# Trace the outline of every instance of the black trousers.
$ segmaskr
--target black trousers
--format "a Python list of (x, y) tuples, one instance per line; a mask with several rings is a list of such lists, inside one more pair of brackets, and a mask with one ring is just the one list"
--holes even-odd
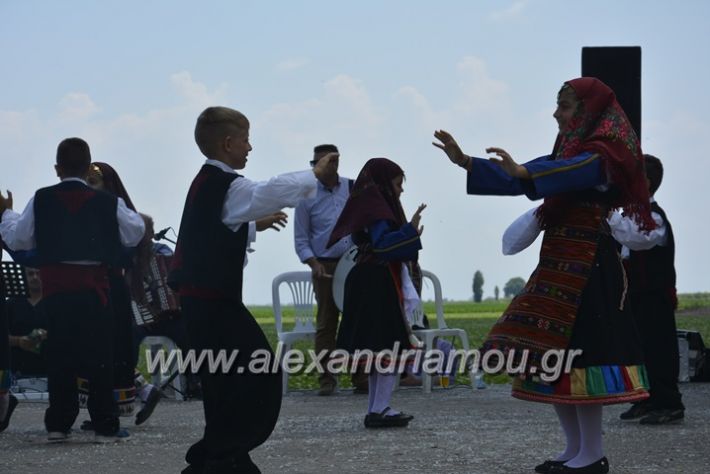
[(187, 322), (190, 345), (198, 354), (204, 350), (220, 351), (239, 351), (234, 365), (227, 374), (219, 370), (211, 372), (205, 363), (199, 372), (202, 384), (205, 419), (204, 437), (188, 450), (186, 461), (190, 464), (203, 467), (210, 473), (246, 472), (251, 473), (260, 472), (250, 459), (249, 452), (266, 441), (274, 429), (280, 410), (282, 398), (281, 371), (274, 373), (250, 373), (249, 364), (255, 351), (266, 351), (274, 357), (272, 350), (263, 332), (253, 317), (241, 302), (227, 299), (205, 299), (185, 296), (181, 300), (182, 309)]
[(113, 319), (109, 304), (102, 302), (98, 294), (92, 290), (81, 291), (55, 294), (45, 298), (45, 304), (48, 320), (48, 337), (47, 341), (49, 400), (49, 407), (45, 413), (45, 425), (48, 432), (56, 431), (67, 432), (75, 421), (79, 411), (77, 377), (79, 373), (88, 375), (90, 382), (88, 406), (89, 413), (96, 432), (102, 434), (113, 434), (119, 429), (118, 409), (113, 394), (112, 340)]
[(657, 409), (680, 409), (684, 408), (678, 387), (679, 365), (679, 354), (674, 310), (671, 298), (662, 291), (631, 294), (629, 299), (635, 320), (641, 339), (650, 387), (650, 395), (649, 402)]
[(134, 373), (138, 360), (138, 352), (134, 350), (133, 335), (133, 317), (130, 293), (123, 275), (111, 274), (109, 278), (113, 318), (114, 318), (112, 334), (113, 340), (113, 373), (114, 380), (113, 389), (126, 389), (134, 386)]

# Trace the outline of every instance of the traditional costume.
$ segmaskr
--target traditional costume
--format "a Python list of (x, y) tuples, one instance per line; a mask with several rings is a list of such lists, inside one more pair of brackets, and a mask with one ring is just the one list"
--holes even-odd
[[(355, 182), (349, 198), (331, 235), (329, 244), (333, 244), (346, 235), (352, 235), (359, 249), (355, 265), (348, 275), (345, 284), (342, 318), (337, 337), (337, 347), (352, 353), (366, 349), (377, 353), (384, 350), (393, 350), (398, 346), (400, 351), (411, 348), (410, 336), (411, 330), (406, 319), (403, 294), (403, 278), (409, 279), (409, 271), (403, 271), (403, 264), (416, 261), (421, 245), (417, 229), (407, 222), (400, 202), (393, 189), (392, 180), (405, 174), (396, 163), (384, 158), (374, 158), (366, 163)], [(369, 427), (385, 426), (389, 420), (394, 424), (406, 425), (412, 417), (389, 409), (389, 401), (398, 373), (378, 373), (374, 370), (369, 373), (369, 405), (365, 425)], [(413, 288), (410, 280), (406, 285)]]
[(550, 350), (581, 350), (582, 354), (574, 359), (572, 371), (552, 383), (543, 382), (530, 370), (513, 381), (513, 396), (527, 400), (559, 404), (616, 403), (641, 400), (648, 397), (648, 385), (639, 338), (626, 299), (627, 284), (622, 264), (605, 218), (611, 209), (622, 206), (647, 229), (654, 225), (650, 215), (640, 147), (635, 134), (609, 88), (594, 78), (582, 78), (568, 82), (583, 105), (567, 127), (558, 137), (552, 154), (524, 164), (531, 178), (524, 180), (511, 177), (499, 166), (485, 159), (474, 158), (468, 177), (467, 190), (469, 194), (525, 195), (532, 199), (546, 198), (537, 213), (545, 231), (538, 265), (521, 294), (514, 299), (491, 330), (483, 345), (484, 350), (498, 349), (507, 354), (513, 349), (519, 357), (523, 350), (529, 350), (529, 365), (539, 370), (543, 355)]
[(260, 472), (249, 456), (250, 451), (268, 439), (277, 421), (282, 398), (281, 377), (279, 372), (252, 373), (248, 366), (256, 351), (269, 354), (272, 364), (274, 355), (265, 335), (242, 301), (243, 268), (246, 262), (246, 249), (255, 232), (254, 220), (273, 213), (286, 206), (295, 206), (301, 199), (314, 194), (317, 182), (312, 171), (289, 173), (272, 178), (269, 182), (257, 183), (239, 175), (222, 161), (208, 159), (191, 184), (185, 204), (170, 279), (171, 286), (179, 292), (183, 314), (186, 318), (191, 347), (198, 353), (209, 350), (216, 354), (221, 350), (238, 352), (235, 362), (227, 374), (221, 371), (211, 372), (205, 365), (200, 369), (205, 417), (204, 437), (192, 446), (185, 457), (191, 469), (211, 469), (215, 472)]
[(80, 178), (64, 178), (59, 184), (38, 190), (21, 215), (9, 210), (3, 212), (0, 233), (11, 250), (27, 250), (36, 248), (43, 288), (43, 303), (48, 319), (48, 376), (50, 403), (45, 416), (47, 432), (61, 434), (65, 438), (76, 418), (79, 408), (76, 377), (84, 372), (92, 380), (88, 407), (94, 429), (98, 435), (114, 436), (119, 430), (117, 406), (112, 395), (113, 366), (113, 317), (110, 304), (108, 266), (119, 264), (122, 246), (135, 246), (143, 236), (144, 228), (142, 219), (115, 196), (91, 188)]

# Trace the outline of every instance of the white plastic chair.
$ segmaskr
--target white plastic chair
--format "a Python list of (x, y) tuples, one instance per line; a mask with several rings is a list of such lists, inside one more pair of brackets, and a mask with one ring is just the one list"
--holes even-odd
[[(283, 273), (274, 278), (272, 284), (272, 303), (278, 340), (281, 345), (281, 354), (286, 354), (292, 347), (294, 342), (301, 340), (315, 340), (315, 306), (311, 272), (296, 271)], [(281, 284), (286, 284), (290, 290), (295, 311), (295, 326), (290, 330), (284, 330), (283, 323), (282, 308), (280, 296), (280, 288)], [(283, 391), (284, 395), (288, 390), (288, 371), (282, 370)]]
[[(434, 326), (430, 320), (430, 328), (415, 330), (413, 332), (418, 338), (424, 342), (426, 350), (432, 350), (435, 337), (455, 337), (460, 339), (463, 350), (468, 351), (470, 347), (467, 334), (464, 329), (456, 328), (449, 328), (446, 323), (444, 318), (442, 288), (439, 279), (431, 272), (422, 269), (423, 284), (428, 279), (432, 284), (434, 290), (434, 294), (436, 313), (436, 325)], [(432, 384), (432, 375), (422, 370), (422, 388), (425, 393), (431, 392)], [(481, 388), (485, 387), (479, 373), (469, 372), (472, 387)]]

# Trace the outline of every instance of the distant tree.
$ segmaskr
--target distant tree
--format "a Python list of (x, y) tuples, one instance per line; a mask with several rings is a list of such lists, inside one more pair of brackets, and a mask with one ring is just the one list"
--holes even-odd
[(505, 285), (503, 290), (505, 297), (510, 297), (515, 296), (521, 293), (526, 283), (524, 279), (520, 277), (514, 277), (509, 280)]
[(499, 300), (499, 296), (500, 292), (499, 287), (496, 285), (494, 289), (494, 296), (496, 301), (498, 301)]
[(474, 274), (472, 287), (474, 298), (474, 302), (481, 302), (482, 300), (484, 279), (483, 275), (478, 269)]

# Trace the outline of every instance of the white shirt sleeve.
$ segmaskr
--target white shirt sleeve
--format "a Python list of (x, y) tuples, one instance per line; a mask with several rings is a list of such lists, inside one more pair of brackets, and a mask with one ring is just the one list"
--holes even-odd
[(505, 231), (502, 238), (502, 251), (504, 255), (513, 255), (518, 253), (530, 246), (536, 239), (541, 231), (539, 221), (535, 213), (537, 207), (531, 209), (513, 221)]
[(243, 223), (253, 221), (276, 212), (285, 207), (295, 207), (301, 199), (315, 196), (317, 188), (317, 180), (312, 170), (302, 171), (282, 174), (263, 182), (255, 182), (243, 177), (233, 180), (228, 190), (222, 209), (222, 222), (230, 229), (236, 232)]
[(0, 233), (2, 239), (9, 248), (14, 251), (27, 250), (34, 249), (36, 246), (34, 232), (35, 227), (34, 214), (33, 197), (29, 201), (22, 214), (9, 209), (4, 211), (0, 225)]
[(666, 226), (662, 218), (658, 213), (652, 212), (652, 216), (655, 222), (657, 227), (647, 233), (640, 230), (638, 224), (631, 218), (622, 216), (619, 212), (614, 212), (607, 220), (611, 229), (612, 235), (616, 241), (633, 251), (639, 251), (648, 250), (658, 245), (663, 247), (666, 243), (667, 237)]
[(145, 233), (145, 225), (143, 220), (139, 214), (127, 207), (123, 199), (119, 197), (117, 205), (117, 217), (119, 228), (120, 241), (123, 246), (130, 247), (135, 247), (139, 244)]
[(315, 254), (311, 246), (310, 237), (310, 226), (311, 222), (310, 215), (305, 203), (301, 202), (296, 208), (294, 214), (294, 239), (295, 251), (301, 262), (303, 262), (315, 256)]

